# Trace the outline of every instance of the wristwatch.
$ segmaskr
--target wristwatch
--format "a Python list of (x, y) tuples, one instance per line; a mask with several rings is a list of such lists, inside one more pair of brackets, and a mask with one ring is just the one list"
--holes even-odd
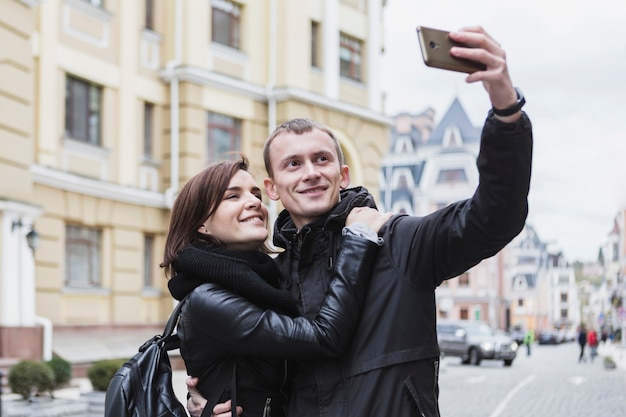
[(507, 108), (503, 109), (498, 109), (492, 106), (492, 110), (494, 114), (503, 117), (512, 115), (518, 112), (524, 106), (526, 102), (525, 98), (523, 94), (519, 88), (515, 87), (515, 89), (517, 96), (517, 102), (511, 106)]

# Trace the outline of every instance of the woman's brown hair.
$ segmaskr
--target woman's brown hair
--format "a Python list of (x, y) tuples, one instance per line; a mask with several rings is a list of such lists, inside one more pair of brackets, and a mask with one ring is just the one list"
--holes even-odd
[[(160, 266), (165, 269), (166, 276), (172, 276), (175, 272), (172, 267), (172, 263), (177, 259), (177, 254), (189, 245), (200, 242), (204, 242), (214, 246), (224, 247), (223, 243), (213, 237), (201, 234), (197, 231), (205, 220), (213, 215), (221, 202), (224, 195), (232, 178), (239, 170), (248, 171), (248, 160), (243, 156), (235, 161), (226, 161), (213, 164), (191, 178), (183, 187), (176, 198), (171, 213), (169, 229), (165, 244), (164, 258)], [(263, 246), (260, 250), (266, 252), (267, 248)]]

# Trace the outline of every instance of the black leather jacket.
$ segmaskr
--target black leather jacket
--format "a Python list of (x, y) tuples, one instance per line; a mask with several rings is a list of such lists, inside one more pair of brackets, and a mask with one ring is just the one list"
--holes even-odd
[(333, 279), (328, 292), (318, 307), (319, 312), (312, 313), (309, 319), (302, 317), (294, 318), (261, 308), (231, 291), (211, 283), (202, 284), (187, 296), (184, 302), (177, 331), (181, 341), (180, 351), (190, 375), (199, 377), (199, 390), (209, 401), (207, 408), (231, 398), (230, 387), (234, 360), (236, 361), (237, 385), (237, 405), (243, 405), (245, 416), (284, 416), (284, 405), (287, 400), (291, 383), (285, 359), (296, 359), (307, 360), (315, 358), (335, 356), (346, 350), (357, 324), (368, 284), (373, 260), (378, 249), (378, 245), (363, 238), (349, 235), (341, 237), (344, 241), (335, 267), (332, 272)]
[[(299, 367), (293, 390), (288, 415), (297, 417), (320, 416), (408, 416), (438, 417), (438, 386), (439, 354), (436, 331), (435, 288), (445, 280), (460, 275), (484, 259), (495, 255), (522, 230), (526, 218), (532, 154), (532, 134), (530, 120), (524, 115), (516, 124), (504, 124), (490, 116), (483, 129), (480, 153), (477, 162), (481, 182), (472, 198), (458, 202), (424, 217), (394, 215), (379, 232), (385, 242), (375, 261), (368, 295), (353, 342), (347, 352), (339, 358), (297, 363)], [(328, 266), (339, 247), (340, 226), (353, 205), (373, 205), (373, 200), (364, 188), (343, 191), (341, 201), (329, 215), (297, 231), (286, 210), (282, 212), (275, 226), (274, 244), (286, 250), (276, 258), (285, 280), (284, 285), (298, 301), (302, 314), (311, 318), (319, 306), (331, 276)]]

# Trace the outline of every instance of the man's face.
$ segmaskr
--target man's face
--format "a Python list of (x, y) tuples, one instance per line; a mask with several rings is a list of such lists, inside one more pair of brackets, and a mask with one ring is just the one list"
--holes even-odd
[(339, 200), (340, 189), (347, 187), (349, 183), (349, 173), (347, 165), (339, 166), (339, 158), (333, 140), (325, 133), (317, 129), (311, 131), (300, 135), (292, 133), (283, 133), (276, 137), (271, 144), (269, 153), (274, 178), (265, 178), (264, 183), (268, 196), (274, 200), (280, 200), (285, 208), (290, 214), (298, 230), (328, 212)]

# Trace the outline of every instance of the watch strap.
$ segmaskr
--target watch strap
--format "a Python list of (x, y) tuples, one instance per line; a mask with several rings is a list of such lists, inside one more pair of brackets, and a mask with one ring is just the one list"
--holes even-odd
[(504, 109), (498, 109), (492, 106), (492, 110), (495, 115), (504, 117), (506, 116), (510, 116), (520, 111), (526, 102), (524, 95), (518, 87), (514, 87), (517, 95), (517, 102), (511, 106)]

